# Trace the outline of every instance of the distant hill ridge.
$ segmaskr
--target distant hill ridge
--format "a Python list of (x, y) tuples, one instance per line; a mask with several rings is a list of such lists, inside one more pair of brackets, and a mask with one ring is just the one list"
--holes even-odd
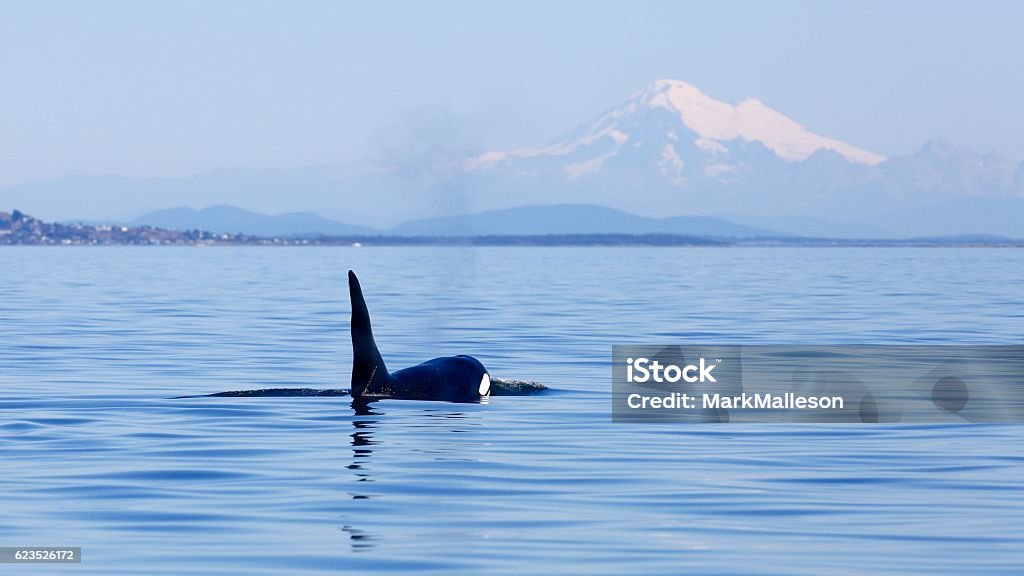
[(261, 236), (366, 235), (427, 236), (599, 234), (670, 234), (737, 238), (780, 237), (785, 235), (768, 229), (734, 223), (721, 218), (702, 216), (681, 216), (662, 218), (649, 218), (606, 207), (586, 204), (563, 204), (519, 207), (486, 211), (480, 213), (412, 220), (389, 229), (380, 229), (344, 223), (322, 217), (312, 212), (301, 212), (267, 215), (231, 206), (221, 205), (198, 210), (185, 207), (158, 210), (141, 216), (130, 223), (135, 226), (149, 226), (178, 230), (205, 230), (217, 233), (238, 233)]
[(203, 230), (219, 233), (239, 233), (262, 236), (345, 235), (360, 235), (377, 233), (375, 229), (367, 227), (347, 224), (325, 218), (311, 212), (297, 212), (274, 215), (263, 214), (228, 205), (218, 205), (199, 210), (186, 207), (171, 208), (154, 211), (135, 219), (131, 224), (137, 226), (145, 225), (162, 228), (178, 230)]

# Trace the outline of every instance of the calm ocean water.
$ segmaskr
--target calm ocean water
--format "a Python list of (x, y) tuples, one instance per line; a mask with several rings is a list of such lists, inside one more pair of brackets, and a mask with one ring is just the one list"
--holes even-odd
[[(0, 566), (4, 574), (321, 574), (426, 571), (442, 573), (1021, 574), (1024, 570), (1024, 426), (720, 425), (611, 424), (609, 350), (616, 343), (1023, 343), (1024, 334), (1024, 251), (1011, 249), (565, 248), (16, 248), (0, 249), (0, 455), (0, 546), (82, 546), (82, 565)], [(480, 405), (385, 400), (358, 414), (346, 398), (170, 398), (178, 395), (273, 387), (347, 388), (351, 358), (345, 273), (351, 267), (360, 274), (383, 354), (393, 368), (448, 354), (473, 353), (498, 377), (538, 380), (554, 390), (535, 397), (495, 397)]]

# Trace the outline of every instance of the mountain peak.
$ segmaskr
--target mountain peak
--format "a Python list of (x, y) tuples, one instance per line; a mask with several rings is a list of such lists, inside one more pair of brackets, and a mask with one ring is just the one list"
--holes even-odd
[(649, 92), (662, 93), (674, 90), (699, 96), (706, 97), (696, 86), (685, 81), (673, 79), (658, 79), (646, 90)]
[[(789, 162), (801, 162), (821, 150), (832, 150), (850, 163), (873, 166), (885, 161), (885, 157), (812, 132), (788, 117), (755, 98), (748, 98), (735, 105), (709, 96), (690, 83), (673, 79), (659, 79), (621, 105), (605, 113), (590, 124), (550, 144), (529, 146), (507, 151), (491, 151), (468, 161), (464, 167), (469, 171), (487, 169), (503, 161), (530, 158), (553, 158), (574, 156), (565, 171), (569, 180), (593, 172), (621, 151), (627, 142), (632, 146), (641, 146), (645, 141), (640, 132), (649, 136), (648, 125), (645, 114), (651, 111), (664, 111), (676, 118), (679, 128), (656, 128), (665, 132), (663, 141), (676, 143), (689, 132), (697, 147), (715, 155), (708, 169), (713, 172), (731, 170), (725, 152), (736, 144), (758, 142), (781, 160)], [(683, 182), (681, 171), (688, 160), (680, 158), (674, 144), (669, 144), (658, 151), (667, 162), (673, 165), (674, 181)], [(595, 151), (590, 158), (580, 156), (579, 152), (590, 148)]]
[(701, 138), (721, 142), (739, 139), (760, 142), (782, 159), (792, 161), (802, 161), (821, 149), (832, 149), (850, 162), (868, 165), (875, 165), (884, 161), (885, 157), (809, 131), (801, 125), (755, 98), (748, 98), (736, 105), (714, 99), (687, 82), (677, 80), (661, 79), (634, 98), (634, 106), (638, 103), (649, 108), (663, 108), (678, 115), (683, 124), (698, 134)]

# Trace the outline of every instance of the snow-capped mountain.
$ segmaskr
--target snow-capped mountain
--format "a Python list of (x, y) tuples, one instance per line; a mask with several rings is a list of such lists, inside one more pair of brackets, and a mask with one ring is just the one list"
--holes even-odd
[(497, 195), (481, 192), (487, 208), (500, 207), (506, 199), (519, 203), (594, 202), (653, 216), (660, 214), (729, 213), (778, 217), (803, 216), (846, 220), (955, 200), (967, 196), (1024, 197), (1024, 170), (1006, 160), (934, 141), (910, 156), (890, 158), (814, 132), (752, 97), (735, 105), (712, 98), (690, 84), (675, 80), (660, 80), (589, 123), (549, 143), (501, 151), (490, 151), (470, 158), (463, 167), (467, 178), (477, 190), (501, 190)]
[[(588, 161), (570, 164), (564, 168), (568, 177), (575, 178), (598, 169), (609, 159), (632, 147), (661, 147), (658, 157), (681, 173), (683, 165), (679, 150), (696, 147), (709, 158), (703, 167), (705, 175), (713, 177), (728, 173), (741, 167), (730, 163), (733, 149), (755, 141), (781, 159), (789, 161), (803, 161), (819, 150), (832, 150), (851, 163), (873, 166), (885, 161), (885, 157), (811, 132), (796, 122), (758, 100), (749, 98), (736, 105), (713, 99), (691, 84), (676, 80), (659, 80), (647, 89), (633, 96), (626, 103), (603, 114), (587, 127), (548, 145), (519, 148), (507, 152), (491, 151), (466, 163), (469, 170), (487, 168), (503, 161), (526, 158), (569, 156), (582, 151), (594, 151), (598, 154)], [(664, 128), (663, 138), (653, 138), (643, 124), (653, 122)]]
[(225, 203), (268, 213), (310, 211), (354, 225), (389, 228), (402, 221), (542, 205), (598, 205), (653, 219), (680, 216), (719, 216), (747, 226), (794, 234), (903, 237), (927, 235), (992, 234), (1024, 238), (1024, 164), (933, 140), (911, 155), (887, 157), (815, 132), (754, 98), (735, 103), (719, 101), (684, 81), (660, 80), (584, 125), (545, 144), (525, 146), (509, 150), (463, 153), (444, 142), (426, 143), (414, 156), (358, 164), (281, 169), (240, 169), (216, 171), (184, 178), (127, 179), (114, 176), (78, 177), (0, 188), (0, 206), (16, 207), (47, 219), (128, 220), (149, 211), (175, 206), (204, 207)]

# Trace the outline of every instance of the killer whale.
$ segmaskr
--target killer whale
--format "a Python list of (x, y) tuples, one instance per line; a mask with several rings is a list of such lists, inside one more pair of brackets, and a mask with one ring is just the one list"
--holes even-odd
[(459, 402), (477, 402), (483, 397), (494, 395), (511, 396), (531, 395), (547, 391), (548, 387), (535, 381), (493, 377), (477, 359), (465, 355), (433, 359), (413, 367), (389, 373), (374, 340), (367, 309), (358, 280), (353, 272), (349, 271), (350, 295), (352, 303), (352, 322), (353, 364), (351, 389), (275, 388), (230, 391), (207, 394), (176, 396), (172, 399), (216, 397), (271, 397), (316, 396), (324, 397), (351, 396), (357, 411), (368, 402), (384, 398), (440, 400)]
[(349, 269), (348, 276), (352, 311), (351, 322), (351, 335), (353, 351), (351, 394), (353, 398), (385, 398), (466, 402), (475, 402), (491, 393), (491, 383), (489, 373), (480, 361), (471, 356), (463, 355), (435, 358), (411, 367), (389, 372), (374, 340), (369, 314), (359, 281), (354, 272)]

